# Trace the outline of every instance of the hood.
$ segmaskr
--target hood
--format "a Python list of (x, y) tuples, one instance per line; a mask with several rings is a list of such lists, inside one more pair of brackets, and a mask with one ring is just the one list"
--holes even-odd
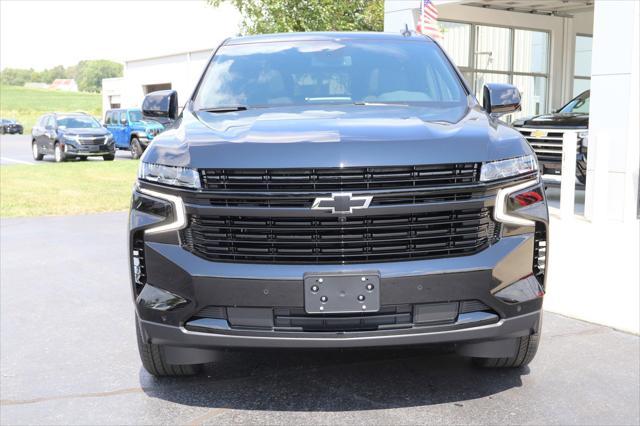
[(69, 135), (92, 136), (105, 136), (111, 133), (105, 128), (101, 127), (99, 128), (77, 128), (59, 129), (59, 133), (60, 132), (65, 135)]
[(159, 135), (145, 152), (143, 161), (169, 165), (200, 168), (295, 168), (402, 165), (489, 161), (532, 153), (530, 148), (520, 133), (501, 122), (491, 119), (477, 106), (436, 110), (424, 107), (388, 106), (308, 106), (304, 107), (267, 108), (225, 113), (190, 112), (186, 110), (172, 128)]
[(140, 121), (132, 122), (132, 126), (137, 128), (146, 129), (163, 129), (164, 127), (159, 123), (152, 120), (144, 120)]
[(517, 120), (513, 124), (514, 126), (519, 127), (523, 126), (532, 127), (543, 127), (547, 128), (551, 127), (566, 128), (587, 128), (589, 121), (589, 114), (565, 113), (554, 113), (552, 114), (545, 114)]

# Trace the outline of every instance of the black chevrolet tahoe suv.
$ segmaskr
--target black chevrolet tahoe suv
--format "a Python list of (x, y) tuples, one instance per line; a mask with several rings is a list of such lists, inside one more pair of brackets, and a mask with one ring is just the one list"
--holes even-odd
[(576, 173), (576, 179), (582, 185), (586, 184), (588, 141), (589, 109), (590, 101), (590, 91), (585, 91), (577, 96), (562, 107), (552, 113), (514, 120), (513, 126), (524, 135), (532, 147), (538, 158), (543, 179), (551, 183), (561, 175), (562, 165), (562, 156), (563, 136), (568, 131), (577, 132)]
[(219, 351), (246, 348), (354, 348), (445, 343), (484, 367), (516, 367), (529, 364), (538, 347), (545, 280), (548, 213), (535, 155), (522, 135), (495, 117), (519, 109), (521, 96), (515, 87), (498, 83), (485, 86), (483, 105), (478, 103), (458, 70), (437, 44), (425, 36), (372, 33), (293, 33), (228, 39), (217, 48), (195, 90), (179, 115), (177, 93), (169, 90), (148, 94), (142, 106), (145, 117), (174, 119), (171, 129), (159, 135), (142, 157), (130, 213), (130, 262), (138, 344), (144, 368), (156, 376), (193, 374), (201, 364), (215, 361)]

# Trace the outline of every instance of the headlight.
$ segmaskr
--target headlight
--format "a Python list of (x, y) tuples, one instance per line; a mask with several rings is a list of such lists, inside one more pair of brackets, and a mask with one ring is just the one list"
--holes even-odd
[(110, 134), (105, 137), (105, 143), (107, 143), (107, 144), (113, 141), (113, 135)]
[(538, 166), (537, 159), (532, 155), (523, 156), (491, 162), (483, 163), (481, 168), (480, 181), (490, 181), (515, 176), (529, 173), (538, 170)]
[(197, 170), (189, 168), (169, 166), (142, 162), (140, 164), (138, 176), (141, 179), (168, 185), (199, 189), (201, 186), (199, 175)]

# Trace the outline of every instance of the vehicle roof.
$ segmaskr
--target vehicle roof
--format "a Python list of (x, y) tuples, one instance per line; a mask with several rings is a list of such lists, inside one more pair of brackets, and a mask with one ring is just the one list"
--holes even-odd
[(139, 108), (111, 108), (113, 109), (109, 109), (105, 112), (122, 111), (141, 111), (141, 109)]
[(409, 41), (432, 41), (429, 37), (414, 32), (410, 32), (406, 34), (398, 33), (369, 32), (293, 32), (291, 33), (280, 33), (259, 35), (243, 36), (229, 38), (224, 44), (229, 45), (286, 41), (325, 41), (348, 40), (368, 40), (379, 41), (386, 40)]
[(88, 116), (90, 115), (84, 112), (54, 112), (49, 114), (49, 115), (62, 116)]

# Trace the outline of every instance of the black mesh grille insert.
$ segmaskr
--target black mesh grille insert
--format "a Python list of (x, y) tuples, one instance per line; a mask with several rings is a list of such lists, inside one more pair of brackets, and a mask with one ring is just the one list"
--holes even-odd
[(194, 254), (211, 260), (258, 263), (362, 263), (422, 259), (473, 254), (485, 248), (499, 237), (500, 227), (492, 220), (489, 208), (437, 212), (359, 217), (354, 216), (318, 218), (207, 216), (190, 215), (187, 228), (182, 232), (183, 245)]
[(534, 275), (538, 280), (540, 284), (544, 287), (544, 278), (546, 267), (547, 245), (547, 235), (545, 225), (537, 224), (536, 226), (534, 242), (534, 252), (533, 271)]
[(204, 169), (200, 171), (204, 189), (214, 190), (266, 192), (292, 191), (337, 192), (349, 190), (410, 189), (436, 186), (469, 184), (477, 182), (480, 168), (480, 163), (461, 163), (459, 164), (449, 164), (360, 168), (356, 167), (312, 169)]
[(325, 331), (374, 330), (384, 327), (388, 327), (392, 328), (406, 326), (410, 326), (412, 322), (412, 305), (392, 305), (383, 307), (376, 313), (366, 314), (322, 315), (309, 315), (301, 308), (278, 308), (274, 310), (274, 326), (277, 328), (300, 328), (306, 331)]
[(133, 279), (135, 284), (135, 288), (137, 293), (142, 290), (147, 281), (146, 267), (144, 253), (144, 244), (142, 232), (138, 232), (133, 235), (132, 250)]
[(468, 300), (460, 302), (459, 313), (466, 313), (480, 311), (488, 311), (492, 309), (485, 304), (479, 300)]

